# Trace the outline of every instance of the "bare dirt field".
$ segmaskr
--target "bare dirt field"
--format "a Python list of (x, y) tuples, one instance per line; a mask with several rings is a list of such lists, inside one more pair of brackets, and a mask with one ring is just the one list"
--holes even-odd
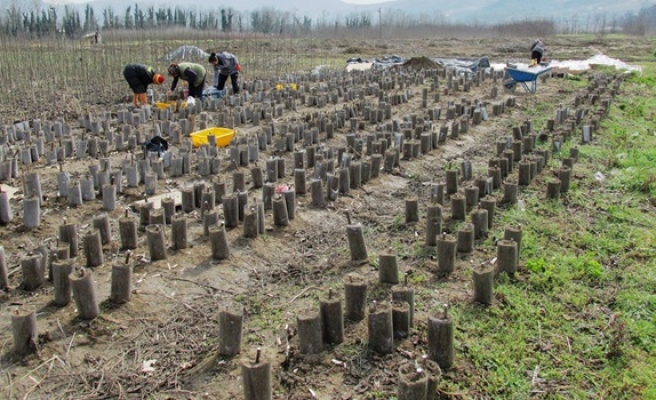
[[(9, 399), (244, 399), (240, 366), (243, 359), (253, 359), (259, 347), (262, 359), (271, 363), (274, 399), (343, 399), (390, 398), (396, 395), (399, 365), (420, 360), (428, 350), (426, 319), (441, 312), (442, 304), (472, 304), (471, 268), (496, 257), (495, 240), (505, 227), (494, 225), (487, 240), (478, 241), (472, 254), (458, 255), (454, 272), (448, 276), (437, 274), (437, 249), (425, 245), (426, 209), (430, 202), (431, 183), (444, 183), (446, 170), (459, 167), (465, 159), (472, 163), (472, 179), (459, 182), (461, 190), (488, 173), (488, 161), (496, 156), (496, 142), (527, 121), (534, 121), (534, 132), (547, 135), (545, 114), (552, 119), (559, 104), (571, 105), (583, 86), (558, 75), (538, 82), (537, 94), (504, 93), (500, 77), (483, 76), (481, 81), (466, 86), (463, 75), (457, 89), (447, 87), (447, 72), (423, 62), (388, 71), (327, 74), (318, 79), (303, 74), (295, 95), (286, 87), (278, 105), (273, 80), (264, 89), (264, 97), (283, 112), (255, 126), (250, 118), (238, 124), (233, 142), (243, 149), (263, 134), (265, 127), (273, 127), (273, 141), (259, 151), (259, 160), (239, 167), (230, 161), (230, 148), (219, 148), (220, 172), (209, 176), (199, 176), (197, 148), (192, 151), (191, 174), (174, 177), (168, 168), (157, 182), (157, 194), (164, 194), (200, 183), (225, 183), (226, 193), (232, 192), (234, 172), (244, 173), (248, 205), (263, 201), (263, 190), (254, 186), (250, 171), (276, 156), (285, 160), (284, 174), (274, 184), (295, 186), (295, 152), (304, 154), (306, 164), (308, 146), (333, 164), (337, 175), (342, 161), (328, 158), (347, 146), (348, 134), (363, 142), (362, 152), (351, 152), (352, 162), (370, 162), (366, 140), (396, 120), (402, 123), (424, 118), (429, 133), (447, 125), (450, 137), (428, 152), (405, 159), (402, 150), (399, 165), (317, 207), (312, 205), (309, 180), (316, 172), (307, 167), (308, 192), (295, 195), (295, 216), (286, 227), (275, 225), (271, 209), (265, 210), (264, 233), (245, 239), (243, 223), (226, 230), (230, 258), (214, 260), (208, 238), (204, 235), (200, 209), (180, 214), (188, 217), (188, 249), (173, 250), (170, 226), (165, 227), (167, 247), (165, 260), (151, 261), (146, 232), (138, 230), (138, 247), (131, 251), (132, 291), (130, 302), (118, 305), (109, 301), (113, 265), (124, 262), (127, 250), (121, 249), (118, 220), (127, 213), (138, 221), (140, 213), (129, 205), (144, 198), (144, 184), (128, 188), (125, 180), (114, 211), (104, 211), (101, 194), (77, 207), (69, 207), (67, 199), (58, 195), (57, 176), (61, 169), (69, 173), (72, 183), (88, 176), (90, 166), (109, 163), (110, 171), (116, 171), (134, 155), (109, 144), (109, 154), (78, 158), (74, 152), (61, 163), (48, 164), (45, 155), (30, 165), (21, 165), (16, 177), (5, 182), (19, 189), (12, 198), (13, 221), (0, 228), (0, 242), (6, 253), (10, 289), (0, 294), (1, 397)], [(297, 316), (319, 311), (319, 297), (331, 290), (343, 297), (344, 278), (356, 272), (368, 282), (367, 306), (389, 301), (394, 285), (379, 283), (378, 256), (386, 252), (398, 255), (399, 273), (415, 291), (414, 325), (407, 338), (395, 340), (393, 353), (380, 355), (368, 347), (367, 321), (346, 321), (344, 342), (313, 355), (300, 354)], [(54, 283), (47, 281), (34, 290), (25, 290), (21, 262), (42, 247), (57, 248), (59, 226), (76, 223), (81, 249), (73, 264), (83, 269), (87, 262), (81, 238), (94, 230), (93, 218), (104, 212), (110, 217), (111, 241), (103, 245), (103, 264), (90, 268), (100, 309), (97, 319), (79, 319), (75, 300), (62, 307), (53, 305)], [(491, 62), (527, 61), (529, 39), (425, 40), (390, 42), (383, 47), (366, 41), (349, 43), (349, 51), (328, 40), (323, 50), (343, 58), (359, 53), (364, 57), (399, 54), (405, 57), (489, 57)], [(652, 51), (650, 43), (631, 40), (550, 38), (547, 43), (549, 59), (585, 59), (599, 52), (630, 62)], [(442, 374), (442, 382), (458, 382), (468, 390), (453, 394), (441, 387), (441, 398), (483, 398), (476, 365), (468, 361), (456, 330), (455, 366)], [(73, 108), (63, 120), (73, 138), (89, 138), (92, 132), (81, 127), (78, 118), (109, 119), (112, 133), (124, 130), (118, 117), (128, 104), (118, 104), (109, 95), (97, 93), (101, 101), (79, 116)], [(220, 311), (230, 304), (244, 310), (240, 355), (229, 357), (218, 356)], [(32, 312), (36, 313), (35, 353), (23, 358), (13, 354), (12, 316)], [(24, 174), (39, 174), (43, 197), (39, 228), (27, 229), (23, 225)], [(333, 123), (341, 110), (355, 110), (357, 128), (352, 132), (348, 116), (343, 127), (333, 124), (334, 138), (321, 129), (315, 143), (300, 133), (291, 150), (278, 151), (281, 132), (320, 130), (322, 117)], [(250, 108), (260, 110), (265, 107), (253, 92), (247, 102), (203, 112), (210, 126)], [(348, 224), (361, 226), (368, 258), (352, 262), (346, 232)], [(385, 100), (406, 95), (408, 100), (391, 106), (391, 118), (378, 122), (365, 121), (364, 110), (378, 109), (380, 90)], [(449, 104), (473, 106), (483, 104), (489, 117), (478, 125), (463, 114), (447, 121)], [(442, 212), (442, 231), (453, 238), (463, 222), (453, 220), (446, 194)], [(131, 133), (150, 134), (161, 121), (154, 114), (149, 121), (133, 126)], [(407, 199), (418, 199), (419, 222), (405, 223)], [(537, 177), (533, 189), (520, 190), (519, 199), (543, 191), (545, 177)], [(316, 93), (326, 93), (327, 104), (321, 107), (304, 102)], [(350, 101), (342, 94), (334, 105), (329, 95), (338, 88), (354, 93)], [(464, 121), (468, 130), (452, 138), (452, 124)], [(428, 120), (428, 110), (441, 108), (440, 119)], [(170, 115), (171, 125), (178, 127), (179, 113)], [(502, 200), (504, 190), (498, 187), (491, 195)], [(182, 146), (171, 144), (170, 153), (179, 155)], [(21, 140), (11, 146), (14, 153), (25, 146)], [(214, 208), (223, 221), (223, 204)], [(46, 143), (46, 150), (55, 148), (60, 142)], [(422, 91), (427, 92), (427, 106), (422, 105)], [(396, 83), (382, 90), (384, 81)], [(495, 116), (493, 106), (504, 109)], [(499, 202), (497, 213), (507, 207)], [(519, 267), (518, 280), (526, 272)], [(202, 117), (195, 116), (196, 128)]]

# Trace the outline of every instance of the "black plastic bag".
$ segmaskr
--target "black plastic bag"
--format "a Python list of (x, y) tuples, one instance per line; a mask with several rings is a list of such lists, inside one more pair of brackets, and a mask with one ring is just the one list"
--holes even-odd
[(142, 144), (142, 148), (146, 151), (152, 152), (160, 154), (168, 150), (168, 142), (160, 136), (154, 136), (151, 140), (147, 141)]

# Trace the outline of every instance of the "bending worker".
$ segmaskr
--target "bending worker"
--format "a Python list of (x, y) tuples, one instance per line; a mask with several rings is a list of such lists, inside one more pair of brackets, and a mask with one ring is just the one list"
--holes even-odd
[(233, 94), (238, 94), (240, 91), (238, 80), (241, 67), (236, 56), (228, 52), (223, 52), (217, 53), (211, 52), (208, 62), (214, 66), (214, 86), (219, 90), (223, 90), (228, 77), (230, 77), (233, 90)]
[(187, 82), (189, 91), (188, 96), (201, 99), (206, 78), (206, 70), (201, 64), (183, 62), (179, 64), (169, 64), (168, 71), (169, 75), (174, 77), (170, 91), (173, 92), (177, 85), (179, 78)]
[(148, 100), (146, 94), (148, 85), (152, 83), (159, 85), (163, 83), (165, 79), (163, 75), (156, 73), (153, 68), (142, 64), (127, 64), (123, 70), (123, 75), (133, 92), (133, 97), (132, 102), (135, 108), (138, 108), (139, 106), (148, 104)]
[(536, 39), (531, 46), (531, 66), (540, 64), (542, 62), (546, 48), (543, 41), (540, 39)]

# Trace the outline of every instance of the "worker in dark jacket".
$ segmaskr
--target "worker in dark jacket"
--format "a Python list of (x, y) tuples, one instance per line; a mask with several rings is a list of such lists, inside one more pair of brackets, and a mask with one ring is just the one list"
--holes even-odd
[(531, 66), (540, 64), (543, 60), (546, 49), (544, 42), (540, 39), (536, 39), (531, 46)]
[(214, 66), (214, 86), (219, 90), (223, 90), (228, 77), (230, 77), (233, 90), (233, 94), (238, 94), (240, 91), (238, 79), (241, 71), (241, 67), (236, 56), (228, 52), (224, 52), (216, 53), (212, 52), (209, 57), (208, 62)]
[(179, 78), (187, 82), (189, 91), (188, 95), (194, 98), (201, 99), (206, 79), (206, 70), (201, 64), (184, 62), (179, 64), (171, 64), (168, 68), (168, 74), (174, 77), (171, 87), (170, 92), (174, 91), (177, 85)]
[(156, 73), (153, 68), (142, 64), (127, 64), (123, 70), (123, 75), (134, 94), (132, 102), (135, 108), (137, 108), (141, 105), (149, 104), (146, 94), (148, 85), (152, 83), (159, 85), (163, 83), (165, 79), (163, 75)]

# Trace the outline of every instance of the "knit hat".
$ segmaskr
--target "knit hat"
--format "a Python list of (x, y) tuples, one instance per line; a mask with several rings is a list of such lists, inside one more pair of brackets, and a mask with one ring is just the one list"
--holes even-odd
[(153, 77), (153, 83), (158, 85), (162, 84), (165, 80), (164, 76), (160, 74), (156, 73)]

